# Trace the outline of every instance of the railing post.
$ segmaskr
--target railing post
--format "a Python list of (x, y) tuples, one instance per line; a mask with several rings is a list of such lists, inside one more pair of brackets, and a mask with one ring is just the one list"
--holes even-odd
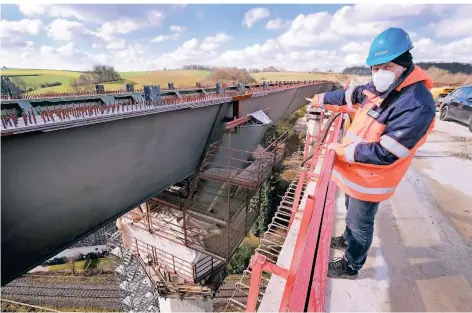
[[(185, 205), (183, 211), (183, 220), (184, 238), (184, 243), (186, 247), (187, 245), (187, 234), (186, 219), (186, 215), (187, 205)], [(189, 193), (189, 197), (193, 196), (192, 195), (192, 191), (190, 187)], [(182, 206), (180, 206), (181, 211), (182, 210)]]
[(149, 208), (148, 201), (145, 202), (146, 212), (146, 217), (148, 226), (148, 230), (151, 234), (152, 233), (152, 229), (151, 224)]
[(140, 256), (138, 242), (136, 238), (135, 237), (136, 247), (136, 248), (138, 256)]
[(177, 274), (175, 266), (175, 259), (173, 253), (172, 255), (172, 260), (173, 266), (174, 274)]
[(250, 200), (249, 198), (249, 194), (247, 190), (246, 192), (246, 198), (245, 215), (245, 230), (244, 234), (245, 236), (248, 232), (248, 209)]
[(250, 261), (251, 269), (251, 275), (246, 308), (246, 312), (256, 312), (256, 309), (259, 292), (260, 285), (262, 274), (262, 266), (265, 260), (263, 256), (257, 253), (252, 256)]
[(275, 171), (276, 160), (277, 146), (277, 139), (275, 139), (274, 144), (274, 153), (273, 160), (272, 171)]
[(230, 251), (230, 232), (231, 226), (230, 219), (231, 221), (230, 214), (230, 207), (231, 187), (230, 181), (231, 175), (230, 168), (231, 162), (230, 164), (231, 152), (231, 129), (228, 138), (228, 164), (227, 191), (227, 226), (226, 224), (227, 230), (227, 260), (229, 263)]
[(153, 246), (152, 247), (153, 263), (155, 263), (156, 266), (158, 264), (158, 260), (156, 252), (156, 248)]

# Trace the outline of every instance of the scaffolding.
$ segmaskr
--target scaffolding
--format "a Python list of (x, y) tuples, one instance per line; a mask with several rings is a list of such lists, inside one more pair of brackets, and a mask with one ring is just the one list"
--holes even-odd
[(118, 219), (117, 224), (123, 245), (141, 266), (160, 297), (195, 299), (213, 298), (227, 274), (227, 263), (256, 220), (260, 212), (261, 198), (261, 187), (284, 157), (287, 132), (267, 143), (265, 148), (259, 145), (253, 152), (232, 145), (233, 137), (244, 127), (260, 127), (254, 130), (261, 139), (269, 125), (259, 113), (258, 118), (244, 117), (241, 122), (228, 122), (224, 138), (208, 145), (196, 174), (175, 184), (157, 196), (150, 199)]
[[(162, 237), (213, 257), (224, 262), (228, 261), (259, 215), (260, 197), (255, 195), (261, 190), (262, 185), (285, 155), (285, 142), (288, 134), (283, 134), (268, 144), (266, 148), (260, 147), (253, 152), (245, 151), (231, 147), (231, 132), (227, 137), (229, 143), (227, 148), (222, 148), (221, 140), (210, 145), (199, 171), (191, 183), (186, 186), (187, 191), (181, 190), (182, 187), (171, 187), (150, 202), (154, 202), (151, 212), (160, 212), (159, 216), (160, 224), (155, 233)], [(162, 217), (168, 212), (174, 213), (174, 219), (167, 219), (165, 226)], [(157, 229), (153, 224), (157, 218), (149, 218), (150, 229)], [(184, 193), (188, 197), (180, 197)], [(180, 220), (180, 225), (174, 222)]]
[[(300, 196), (306, 188), (306, 182), (298, 186), (300, 173), (298, 173), (291, 182), (280, 202), (266, 232), (262, 235), (259, 246), (254, 252), (263, 256), (271, 263), (276, 264), (281, 250), (287, 236), (291, 221), (292, 212), (292, 208), (295, 203), (297, 206), (300, 201)], [(249, 264), (240, 279), (235, 285), (235, 289), (232, 295), (228, 300), (225, 310), (227, 312), (245, 311), (249, 292), (252, 269)], [(259, 305), (265, 292), (268, 283), (272, 275), (271, 271), (262, 271), (259, 293), (257, 296), (257, 306)], [(303, 162), (303, 153), (298, 152), (292, 159), (297, 167)]]

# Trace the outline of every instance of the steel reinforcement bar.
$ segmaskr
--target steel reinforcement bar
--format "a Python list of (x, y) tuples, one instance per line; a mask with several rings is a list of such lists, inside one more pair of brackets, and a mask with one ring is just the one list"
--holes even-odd
[(227, 102), (238, 101), (241, 97), (248, 98), (253, 98), (307, 85), (319, 84), (319, 81), (303, 81), (272, 85), (268, 85), (235, 91), (227, 91), (223, 90), (219, 92), (201, 94), (194, 90), (186, 90), (189, 94), (173, 96), (164, 91), (148, 89), (143, 93), (131, 93), (117, 94), (113, 97), (103, 94), (91, 96), (86, 95), (56, 98), (39, 98), (31, 100), (21, 99), (0, 101), (2, 108), (0, 130), (2, 136), (25, 132), (54, 130), (115, 120), (189, 108), (203, 107)]

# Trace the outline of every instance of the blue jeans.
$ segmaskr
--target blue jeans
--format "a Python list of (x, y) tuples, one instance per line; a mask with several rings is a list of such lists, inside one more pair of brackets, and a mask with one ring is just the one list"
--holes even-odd
[(360, 270), (363, 266), (366, 260), (368, 251), (371, 245), (374, 229), (374, 220), (379, 206), (379, 202), (370, 202), (359, 200), (347, 195), (345, 201), (347, 212), (345, 220), (346, 222), (346, 228), (343, 234), (344, 241), (347, 245), (345, 252), (345, 257), (348, 261), (354, 270)]

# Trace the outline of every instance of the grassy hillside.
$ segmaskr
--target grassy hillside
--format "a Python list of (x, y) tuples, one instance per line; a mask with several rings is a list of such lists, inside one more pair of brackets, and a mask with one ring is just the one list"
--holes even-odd
[(162, 87), (167, 87), (168, 82), (173, 82), (176, 88), (195, 87), (196, 82), (200, 81), (204, 79), (209, 76), (210, 72), (209, 71), (187, 70), (167, 70), (163, 71), (141, 72), (141, 75), (129, 76), (129, 73), (120, 73), (123, 78), (128, 77), (129, 80), (133, 81), (138, 88), (142, 88), (142, 86), (147, 84), (158, 85)]
[[(210, 78), (210, 71), (188, 70), (161, 70), (155, 71), (120, 72), (122, 80), (104, 84), (106, 90), (118, 90), (123, 89), (126, 83), (133, 83), (136, 89), (142, 89), (144, 85), (160, 85), (163, 87), (167, 87), (168, 82), (173, 82), (176, 88), (194, 87), (197, 81), (203, 84), (212, 85), (216, 83)], [(2, 69), (0, 73), (4, 75), (14, 76), (19, 75), (38, 75), (32, 76), (21, 77), (28, 87), (34, 88), (34, 93), (53, 92), (66, 92), (71, 91), (70, 84), (74, 79), (80, 76), (81, 72), (69, 71), (21, 69), (22, 70), (10, 69)], [(250, 74), (258, 81), (267, 80), (277, 81), (278, 80), (334, 80), (343, 82), (347, 81), (353, 75), (320, 73), (286, 72), (262, 72)], [(40, 84), (48, 83), (61, 82), (63, 85), (44, 88), (40, 88)]]
[[(30, 76), (20, 77), (26, 84), (28, 88), (32, 88), (40, 90), (42, 92), (50, 91), (61, 92), (65, 92), (69, 90), (70, 83), (76, 78), (80, 76), (80, 72), (67, 71), (49, 70), (26, 70), (9, 69), (5, 70), (1, 70), (1, 75), (7, 75), (11, 76), (22, 75), (38, 75), (36, 76)], [(40, 88), (40, 84), (45, 83), (52, 83), (55, 82), (61, 82), (63, 85), (57, 86), (44, 88)]]

